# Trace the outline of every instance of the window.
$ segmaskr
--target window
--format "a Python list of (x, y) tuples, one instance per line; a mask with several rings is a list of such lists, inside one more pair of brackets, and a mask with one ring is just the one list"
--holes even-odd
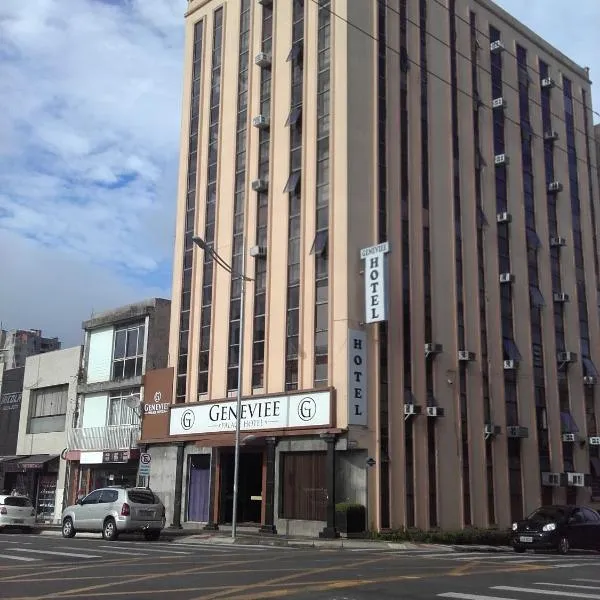
[(139, 423), (139, 417), (135, 410), (127, 406), (126, 399), (132, 395), (139, 395), (140, 389), (130, 389), (128, 390), (121, 390), (112, 393), (109, 399), (108, 422), (108, 426), (131, 425), (135, 425)]
[(114, 490), (103, 490), (101, 496), (100, 500), (97, 502), (102, 503), (112, 503), (117, 501), (118, 499), (118, 491)]
[(544, 298), (539, 288), (536, 286), (530, 285), (530, 296), (531, 302), (533, 306), (539, 308), (545, 306)]
[(310, 252), (311, 255), (320, 256), (324, 255), (327, 251), (328, 239), (328, 230), (321, 230), (316, 233)]
[(115, 331), (113, 364), (113, 379), (120, 379), (129, 378), (142, 375), (145, 340), (145, 325), (142, 323), (125, 326), (119, 328)]
[(570, 412), (564, 411), (560, 413), (561, 425), (561, 433), (576, 433), (580, 431), (576, 424)]
[(597, 378), (598, 376), (598, 372), (592, 360), (588, 358), (584, 357), (582, 359), (584, 371), (584, 376), (594, 377)]
[(82, 500), (81, 504), (85, 505), (90, 504), (96, 504), (100, 502), (100, 498), (102, 494), (102, 490), (97, 490), (92, 492)]
[(293, 193), (297, 191), (298, 185), (300, 181), (301, 174), (298, 170), (289, 176), (288, 180), (284, 189), (284, 193)]
[(295, 126), (299, 122), (302, 112), (302, 106), (297, 106), (291, 110), (286, 121), (286, 126)]
[(510, 360), (521, 361), (522, 359), (521, 355), (514, 341), (508, 338), (504, 338), (503, 343), (504, 356), (504, 360)]
[(65, 431), (66, 412), (68, 397), (68, 385), (36, 389), (31, 391), (30, 412), (30, 416), (28, 432), (33, 434)]

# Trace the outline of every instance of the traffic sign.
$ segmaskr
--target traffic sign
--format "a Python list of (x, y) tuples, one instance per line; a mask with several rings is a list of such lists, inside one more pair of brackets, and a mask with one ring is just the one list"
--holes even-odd
[(147, 453), (141, 453), (139, 462), (138, 475), (141, 477), (148, 477), (150, 474), (151, 459), (151, 455)]

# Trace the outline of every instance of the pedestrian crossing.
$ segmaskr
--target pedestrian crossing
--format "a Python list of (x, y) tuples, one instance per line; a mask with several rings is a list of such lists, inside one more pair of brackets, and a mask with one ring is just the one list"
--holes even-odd
[(526, 586), (506, 585), (490, 586), (480, 593), (475, 593), (471, 590), (467, 592), (460, 592), (450, 591), (437, 594), (437, 598), (443, 598), (459, 600), (533, 600), (539, 597), (576, 600), (600, 600), (600, 579), (572, 578), (566, 583), (562, 583), (543, 581), (534, 582)]
[(26, 564), (44, 562), (67, 562), (75, 559), (84, 561), (88, 560), (93, 561), (116, 559), (142, 557), (155, 558), (160, 557), (183, 558), (198, 554), (221, 555), (246, 552), (251, 547), (252, 551), (267, 552), (273, 549), (267, 546), (203, 543), (162, 543), (138, 541), (120, 541), (108, 543), (101, 539), (86, 539), (74, 544), (72, 540), (58, 539), (53, 543), (46, 539), (42, 543), (18, 541), (1, 541), (0, 546), (0, 567), (12, 564)]

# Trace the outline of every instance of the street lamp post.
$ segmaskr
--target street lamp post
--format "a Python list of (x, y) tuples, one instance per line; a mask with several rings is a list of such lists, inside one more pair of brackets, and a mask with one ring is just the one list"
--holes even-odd
[(235, 540), (237, 532), (237, 515), (239, 468), (241, 413), (243, 365), (244, 331), (245, 286), (247, 281), (253, 281), (253, 279), (245, 275), (245, 236), (242, 237), (242, 272), (237, 272), (210, 246), (199, 236), (195, 236), (192, 241), (200, 248), (209, 254), (210, 258), (225, 270), (231, 274), (232, 282), (239, 279), (241, 284), (240, 295), (240, 307), (238, 371), (237, 376), (236, 409), (235, 444), (234, 455), (234, 473), (232, 519), (232, 539)]

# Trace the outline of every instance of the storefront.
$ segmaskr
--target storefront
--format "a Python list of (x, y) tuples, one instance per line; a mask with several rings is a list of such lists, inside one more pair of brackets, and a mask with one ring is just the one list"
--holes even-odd
[[(344, 433), (335, 427), (335, 391), (331, 389), (289, 394), (276, 394), (242, 399), (240, 421), (240, 452), (237, 515), (238, 524), (255, 527), (270, 533), (283, 529), (289, 532), (334, 535), (334, 512), (336, 499), (366, 504), (367, 457), (365, 451), (350, 451)], [(171, 368), (146, 374), (144, 415), (141, 442), (151, 457), (150, 486), (165, 503), (169, 520), (177, 527), (183, 522), (211, 529), (231, 522), (233, 509), (234, 453), (237, 403), (230, 399), (208, 402), (171, 405)]]
[[(17, 493), (29, 497), (36, 508), (36, 521), (42, 523), (50, 523), (54, 521), (57, 508), (56, 501), (60, 456), (48, 454), (21, 457), (1, 462), (1, 468), (4, 475), (4, 489), (9, 493)], [(62, 507), (57, 507), (60, 512)]]
[(68, 503), (72, 504), (79, 498), (86, 495), (95, 489), (112, 486), (133, 487), (137, 485), (137, 479), (139, 456), (139, 449), (108, 451), (70, 451), (67, 455), (69, 467)]

